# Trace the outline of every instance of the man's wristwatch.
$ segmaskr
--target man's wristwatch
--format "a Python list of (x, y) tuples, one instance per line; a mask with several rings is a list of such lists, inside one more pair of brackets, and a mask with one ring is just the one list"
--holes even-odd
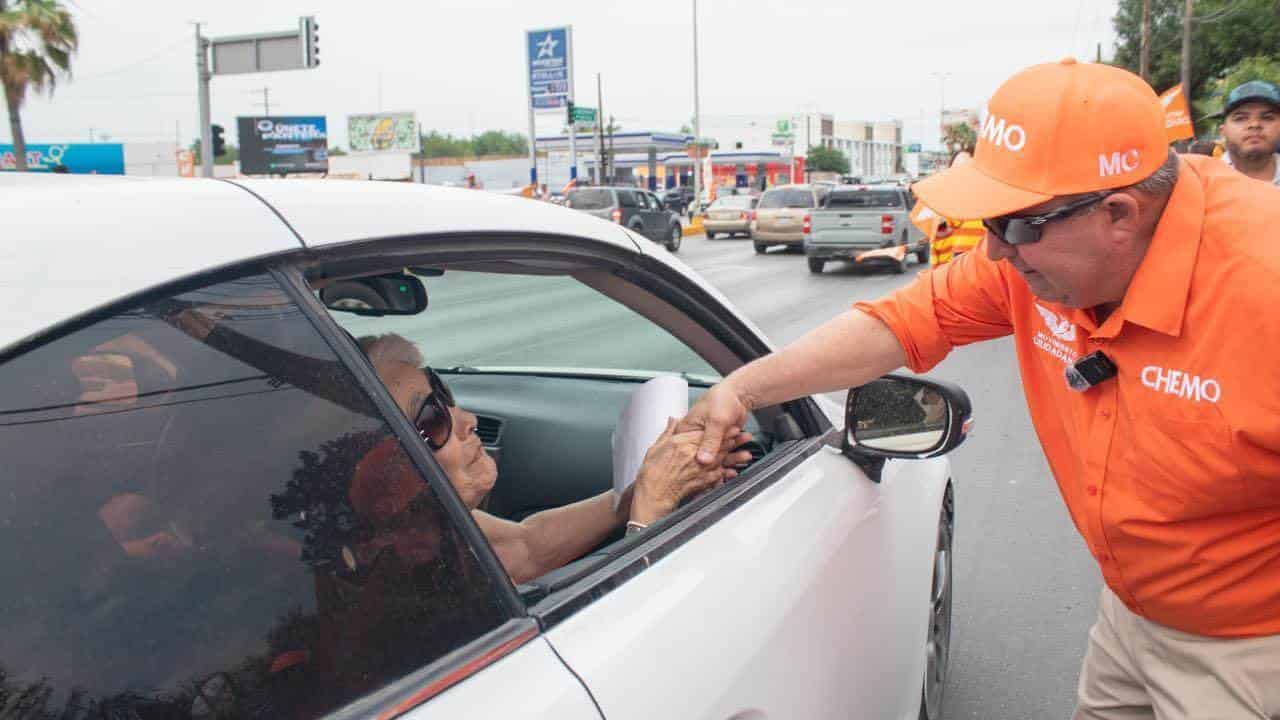
[(647, 529), (648, 525), (630, 520), (626, 524), (625, 536), (630, 536), (641, 532)]

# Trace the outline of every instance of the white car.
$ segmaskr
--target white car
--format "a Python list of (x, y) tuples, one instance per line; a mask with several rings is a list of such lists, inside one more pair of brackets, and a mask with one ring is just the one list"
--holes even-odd
[(430, 449), (354, 341), (355, 336), (396, 332), (416, 342), (478, 422), (478, 433), (501, 472), (483, 508), (511, 520), (611, 488), (611, 432), (633, 388), (655, 375), (682, 375), (695, 398), (719, 377), (772, 347), (717, 291), (667, 252), (614, 224), (543, 202), (417, 185), (343, 182), (154, 180), (7, 174), (0, 184), (0, 576), (0, 716), (19, 706), (35, 716), (308, 718), (334, 712), (343, 717), (500, 718), (936, 718), (950, 639), (953, 496), (947, 451), (964, 439), (971, 411), (962, 390), (922, 379), (887, 377), (851, 392), (847, 411), (818, 396), (758, 410), (750, 421), (755, 459), (737, 478), (692, 500), (640, 534), (616, 537), (572, 563), (521, 585), (513, 584)]

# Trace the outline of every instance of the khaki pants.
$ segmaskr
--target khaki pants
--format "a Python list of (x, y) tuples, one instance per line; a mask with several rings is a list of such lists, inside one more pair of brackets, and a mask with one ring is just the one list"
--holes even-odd
[(1153, 623), (1132, 613), (1109, 589), (1103, 588), (1097, 621), (1090, 631), (1089, 643), (1080, 676), (1075, 720), (1165, 719), (1224, 720), (1247, 719), (1280, 720), (1280, 635), (1243, 639), (1217, 639), (1189, 634)]

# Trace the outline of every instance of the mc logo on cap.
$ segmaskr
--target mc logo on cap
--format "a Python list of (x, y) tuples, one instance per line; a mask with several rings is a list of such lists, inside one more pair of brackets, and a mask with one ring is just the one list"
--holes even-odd
[(988, 114), (980, 127), (973, 162), (951, 169), (916, 184), (915, 191), (924, 202), (945, 217), (983, 219), (1005, 215), (1046, 202), (1052, 198), (1132, 185), (1156, 171), (1168, 156), (1163, 110), (1153, 89), (1134, 74), (1112, 66), (1077, 62), (1069, 57), (1060, 62), (1031, 66), (1008, 79), (988, 101)]

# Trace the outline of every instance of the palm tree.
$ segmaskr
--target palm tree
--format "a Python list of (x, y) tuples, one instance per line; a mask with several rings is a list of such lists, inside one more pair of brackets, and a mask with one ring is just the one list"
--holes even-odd
[(71, 14), (59, 0), (0, 0), (0, 83), (3, 87), (13, 140), (16, 170), (26, 171), (26, 148), (19, 111), (29, 89), (53, 93), (59, 75), (69, 75), (71, 57), (78, 46), (78, 36)]

